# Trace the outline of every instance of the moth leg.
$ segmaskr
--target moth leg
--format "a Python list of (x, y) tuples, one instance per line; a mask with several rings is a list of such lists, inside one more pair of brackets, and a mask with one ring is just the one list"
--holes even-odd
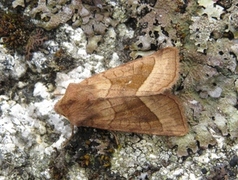
[(73, 137), (74, 135), (74, 127), (75, 127), (71, 122), (70, 127), (71, 125), (71, 134), (69, 138), (63, 143), (63, 147), (65, 147)]
[(117, 147), (119, 147), (120, 146), (117, 135), (116, 134), (114, 131), (109, 131), (114, 137), (114, 138), (116, 142)]

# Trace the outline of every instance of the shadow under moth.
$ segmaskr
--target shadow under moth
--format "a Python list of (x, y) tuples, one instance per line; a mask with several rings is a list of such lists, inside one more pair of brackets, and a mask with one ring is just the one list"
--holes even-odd
[(141, 133), (170, 136), (183, 136), (188, 132), (188, 128), (183, 109), (178, 98), (170, 93), (169, 90), (177, 81), (179, 74), (179, 56), (178, 49), (173, 47), (169, 47), (158, 51), (151, 55), (134, 60), (127, 63), (98, 74), (86, 79), (79, 83), (72, 83), (68, 86), (65, 94), (62, 99), (57, 102), (55, 106), (55, 111), (68, 119), (72, 125), (79, 126), (93, 127), (95, 128), (119, 131)]

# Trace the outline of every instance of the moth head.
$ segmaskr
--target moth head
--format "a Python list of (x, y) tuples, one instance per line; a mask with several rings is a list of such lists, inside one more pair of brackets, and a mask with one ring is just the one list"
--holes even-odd
[(94, 97), (93, 95), (88, 89), (82, 88), (76, 84), (71, 83), (68, 87), (63, 98), (56, 103), (54, 108), (56, 112), (66, 117), (72, 124), (77, 125), (82, 121), (86, 119), (87, 114), (89, 114), (91, 110), (90, 109), (90, 108), (92, 104), (92, 99), (94, 99)]

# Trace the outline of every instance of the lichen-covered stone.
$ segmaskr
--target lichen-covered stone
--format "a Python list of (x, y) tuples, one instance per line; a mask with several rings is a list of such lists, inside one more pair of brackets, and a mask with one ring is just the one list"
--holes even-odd
[[(68, 23), (63, 25), (51, 32), (55, 38), (45, 43), (45, 50), (40, 52), (33, 52), (33, 60), (26, 62), (17, 53), (11, 55), (2, 45), (0, 52), (0, 120), (0, 178), (14, 179), (18, 178), (35, 179), (43, 178), (48, 179), (56, 178), (75, 179), (98, 179), (94, 177), (113, 179), (134, 179), (138, 178), (161, 179), (199, 179), (236, 178), (237, 169), (229, 164), (234, 158), (238, 151), (237, 142), (238, 131), (237, 96), (238, 89), (237, 68), (238, 46), (234, 31), (230, 28), (229, 24), (235, 27), (235, 22), (228, 21), (231, 14), (235, 17), (237, 0), (229, 7), (221, 6), (227, 10), (222, 10), (217, 4), (224, 0), (212, 1), (150, 1), (102, 1), (83, 0), (81, 12), (74, 12)], [(130, 133), (108, 133), (107, 139), (117, 139), (119, 148), (115, 150), (112, 160), (104, 155), (106, 151), (114, 152), (107, 148), (110, 143), (101, 139), (102, 135), (99, 131), (91, 129), (88, 137), (93, 137), (86, 141), (78, 141), (70, 145), (72, 151), (68, 152), (61, 146), (71, 132), (70, 126), (65, 118), (57, 116), (53, 110), (55, 98), (60, 98), (69, 82), (78, 82), (94, 74), (128, 61), (128, 57), (133, 57), (145, 55), (163, 47), (175, 45), (180, 49), (180, 79), (172, 90), (182, 101), (189, 126), (189, 133), (183, 137), (163, 137)], [(49, 11), (58, 14), (75, 1), (48, 1), (47, 7)], [(42, 10), (35, 14), (36, 19), (45, 23), (50, 22), (50, 18)], [(28, 6), (17, 9), (25, 9), (25, 14), (31, 11), (31, 7), (38, 8), (39, 4), (32, 6), (31, 1), (26, 1)], [(94, 40), (91, 47), (89, 36), (101, 36), (98, 47)], [(90, 162), (97, 162), (98, 166), (90, 168)], [(85, 137), (85, 133), (80, 133), (77, 138)], [(90, 49), (92, 54), (87, 53), (87, 42)], [(95, 32), (93, 26), (96, 22), (98, 25)], [(45, 18), (40, 19), (41, 14), (45, 14)], [(82, 165), (88, 167), (82, 169)]]

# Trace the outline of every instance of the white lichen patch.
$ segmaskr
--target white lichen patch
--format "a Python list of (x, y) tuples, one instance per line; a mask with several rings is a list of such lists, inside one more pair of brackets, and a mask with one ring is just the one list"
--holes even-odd
[(220, 19), (221, 14), (224, 13), (223, 7), (222, 7), (218, 5), (216, 5), (214, 0), (198, 0), (198, 4), (204, 8), (199, 11), (200, 16), (201, 15), (202, 15), (206, 14), (209, 18), (213, 18)]
[[(52, 100), (48, 101), (43, 101), (40, 107), (39, 103), (27, 105), (19, 104), (16, 102), (8, 100), (2, 100), (1, 103), (1, 109), (3, 113), (1, 117), (0, 128), (1, 126), (1, 145), (0, 143), (1, 155), (3, 156), (4, 162), (8, 159), (9, 163), (11, 163), (11, 166), (23, 166), (29, 159), (33, 160), (29, 162), (32, 167), (38, 169), (31, 174), (35, 177), (41, 177), (40, 174), (47, 170), (47, 163), (42, 165), (41, 160), (45, 159), (46, 163), (49, 160), (46, 156), (45, 149), (51, 147), (52, 143), (44, 141), (50, 131), (46, 129), (46, 124), (52, 124), (46, 119), (42, 120), (44, 116), (49, 118), (50, 110), (52, 113)], [(22, 151), (28, 152), (28, 157), (19, 157), (17, 152)], [(63, 122), (58, 120), (57, 124), (61, 124), (63, 127)], [(17, 165), (16, 161), (23, 161)], [(60, 132), (65, 133), (61, 127)], [(7, 171), (5, 171), (5, 174), (10, 173)], [(11, 157), (8, 156), (11, 154)], [(40, 167), (44, 169), (40, 169)]]
[(150, 168), (147, 166), (151, 166), (156, 167), (161, 165), (158, 165), (162, 162), (166, 163), (170, 160), (172, 155), (171, 150), (166, 153), (163, 152), (163, 147), (160, 147), (161, 141), (161, 140), (156, 138), (156, 137), (147, 136), (143, 136), (143, 140), (141, 140), (136, 136), (130, 137), (132, 138), (124, 137), (126, 138), (125, 140), (122, 136), (123, 141), (121, 142), (126, 142), (127, 146), (123, 146), (121, 150), (120, 149), (115, 151), (112, 161), (112, 165), (111, 169), (114, 173), (118, 173), (123, 174), (124, 178), (128, 178), (134, 175), (137, 170)]
[[(12, 7), (15, 8), (18, 6), (20, 6), (25, 7), (24, 0), (16, 0), (12, 2)], [(28, 2), (28, 1), (27, 0), (27, 2)]]
[(216, 30), (224, 31), (225, 25), (223, 21), (219, 21), (215, 19), (206, 17), (207, 16), (195, 16), (190, 19), (193, 21), (192, 25), (190, 25), (190, 32), (191, 34), (190, 39), (194, 40), (197, 47), (197, 51), (200, 52), (204, 52), (208, 47), (207, 43), (209, 42), (207, 41), (212, 41), (211, 37), (211, 33)]
[(74, 165), (70, 170), (68, 173), (68, 174), (67, 178), (70, 179), (77, 179), (84, 180), (88, 180), (88, 177), (87, 179), (85, 169), (81, 168), (78, 168), (78, 165)]
[(1, 69), (0, 76), (0, 80), (3, 80), (5, 76), (6, 77), (10, 77), (16, 79), (18, 79), (24, 75), (26, 71), (27, 66), (26, 65), (23, 59), (23, 57), (16, 55), (18, 54), (12, 55), (10, 55), (6, 48), (2, 45), (0, 45), (0, 71)]

